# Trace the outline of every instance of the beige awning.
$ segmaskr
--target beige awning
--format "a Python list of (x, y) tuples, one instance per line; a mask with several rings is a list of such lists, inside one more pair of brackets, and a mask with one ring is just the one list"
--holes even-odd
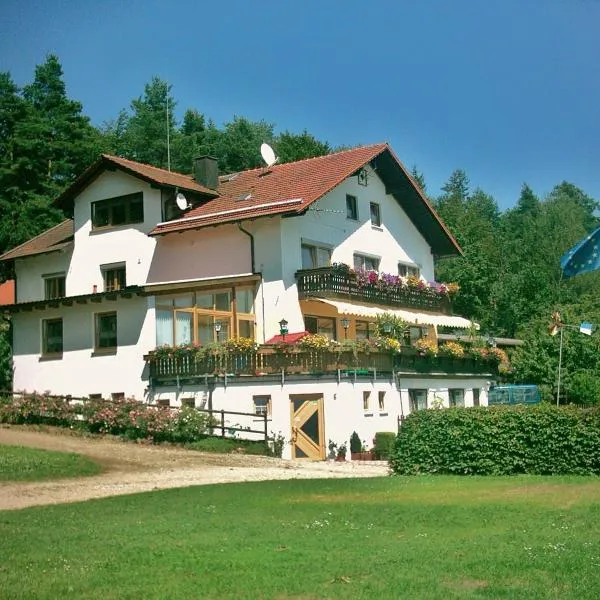
[(459, 329), (467, 329), (473, 326), (479, 330), (479, 325), (463, 317), (441, 314), (416, 312), (406, 309), (388, 309), (379, 307), (357, 304), (353, 304), (341, 301), (317, 298), (312, 298), (311, 300), (328, 304), (336, 308), (339, 314), (345, 314), (373, 318), (379, 315), (388, 314), (392, 314), (400, 318), (409, 323), (428, 325), (452, 327)]

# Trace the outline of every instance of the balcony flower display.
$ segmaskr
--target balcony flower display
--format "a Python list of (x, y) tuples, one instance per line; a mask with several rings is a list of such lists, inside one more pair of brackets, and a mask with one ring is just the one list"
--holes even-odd
[(433, 357), (437, 356), (438, 351), (438, 347), (436, 342), (428, 338), (424, 337), (419, 339), (414, 343), (414, 347), (421, 356)]
[(460, 287), (455, 283), (449, 283), (427, 282), (416, 276), (403, 276), (361, 269), (353, 269), (348, 266), (338, 263), (333, 266), (337, 270), (354, 277), (359, 288), (367, 286), (372, 286), (383, 292), (392, 292), (406, 290), (413, 290), (434, 296), (452, 297), (458, 293)]
[(463, 346), (459, 343), (450, 341), (443, 344), (438, 347), (438, 355), (453, 358), (463, 358), (465, 355), (465, 350)]

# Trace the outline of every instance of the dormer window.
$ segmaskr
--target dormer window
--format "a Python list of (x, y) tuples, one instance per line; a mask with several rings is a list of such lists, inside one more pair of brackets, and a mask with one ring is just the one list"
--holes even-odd
[(104, 284), (104, 291), (107, 292), (120, 290), (126, 288), (126, 269), (125, 265), (107, 265), (102, 267), (101, 266)]
[(98, 201), (92, 203), (92, 228), (112, 227), (138, 223), (142, 223), (144, 219), (143, 200), (143, 193), (139, 192), (132, 194), (126, 195)]
[(44, 296), (46, 300), (65, 297), (65, 277), (64, 273), (58, 273), (60, 274), (43, 275), (44, 283)]

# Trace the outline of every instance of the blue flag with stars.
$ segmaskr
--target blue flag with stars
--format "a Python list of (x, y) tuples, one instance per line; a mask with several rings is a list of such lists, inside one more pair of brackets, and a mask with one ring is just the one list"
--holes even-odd
[(565, 254), (561, 258), (560, 262), (564, 277), (567, 278), (580, 274), (591, 272), (600, 268), (600, 227), (579, 242)]

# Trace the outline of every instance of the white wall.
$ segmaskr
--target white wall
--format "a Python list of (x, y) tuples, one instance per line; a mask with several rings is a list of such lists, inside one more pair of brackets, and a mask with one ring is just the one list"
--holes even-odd
[(17, 302), (24, 302), (35, 301), (43, 299), (45, 294), (45, 284), (42, 276), (57, 273), (67, 273), (71, 258), (72, 249), (66, 249), (55, 252), (15, 260), (15, 267), (17, 282)]
[[(14, 335), (14, 389), (81, 396), (98, 393), (109, 399), (112, 392), (123, 392), (128, 397), (144, 398), (147, 381), (147, 366), (142, 356), (155, 346), (155, 324), (152, 298), (136, 298), (114, 301), (18, 313), (13, 316)], [(94, 313), (117, 310), (117, 336), (119, 345), (116, 354), (93, 356), (94, 338)], [(42, 319), (63, 317), (63, 355), (61, 359), (46, 360), (41, 357)]]
[[(280, 382), (271, 382), (230, 380), (226, 386), (219, 382), (213, 393), (213, 409), (253, 413), (253, 395), (271, 395), (272, 413), (268, 423), (270, 435), (282, 434), (286, 440), (283, 458), (291, 458), (291, 423), (290, 394), (322, 394), (324, 399), (324, 439), (326, 449), (330, 440), (337, 444), (346, 443), (349, 451), (349, 442), (352, 432), (356, 431), (368, 449), (372, 447), (375, 434), (382, 431), (397, 432), (399, 416), (410, 414), (408, 389), (429, 389), (429, 403), (436, 396), (444, 397), (446, 407), (448, 403), (448, 387), (465, 389), (465, 406), (472, 406), (472, 388), (480, 388), (480, 404), (486, 407), (488, 382), (482, 379), (460, 378), (455, 379), (409, 378), (401, 380), (399, 389), (396, 381), (384, 378), (375, 381), (359, 379), (355, 382), (349, 377), (339, 383), (335, 380), (287, 380), (282, 387)], [(186, 385), (179, 388), (165, 387), (150, 392), (148, 399), (152, 404), (161, 399), (168, 399), (172, 406), (179, 406), (182, 398), (195, 398), (197, 407), (208, 408), (208, 392), (203, 383), (195, 385)], [(228, 416), (225, 424), (237, 424), (261, 430), (264, 419), (239, 416)], [(363, 407), (363, 392), (370, 392), (370, 409), (365, 411)], [(385, 391), (385, 403), (383, 412), (378, 408), (378, 394)], [(239, 438), (260, 439), (260, 435), (237, 434)]]
[[(142, 285), (146, 282), (152, 259), (156, 241), (146, 235), (161, 219), (161, 192), (143, 181), (119, 171), (108, 171), (103, 173), (75, 198), (74, 219), (75, 245), (66, 283), (66, 291), (68, 296), (92, 293), (94, 284), (99, 292), (104, 289), (100, 265), (125, 262), (126, 267), (127, 285)], [(92, 230), (91, 215), (91, 204), (95, 201), (133, 193), (143, 191), (144, 197), (144, 223)]]
[[(283, 219), (274, 219), (268, 236), (257, 236), (257, 256), (265, 257), (265, 265), (269, 263), (270, 273), (265, 272), (265, 312), (269, 315), (266, 338), (279, 333), (278, 322), (283, 316), (289, 322), (289, 332), (304, 330), (303, 317), (299, 306), (295, 274), (301, 267), (301, 241), (320, 243), (332, 247), (332, 262), (343, 262), (352, 266), (354, 252), (380, 257), (380, 271), (397, 275), (399, 262), (419, 265), (423, 278), (429, 281), (434, 279), (433, 259), (429, 245), (410, 220), (393, 196), (386, 194), (384, 185), (375, 172), (369, 168), (369, 183), (367, 187), (357, 184), (357, 177), (350, 177), (311, 207), (305, 216)], [(355, 221), (346, 218), (346, 194), (354, 195), (357, 199), (359, 219)], [(370, 202), (380, 203), (382, 225), (379, 229), (372, 226), (370, 220)], [(275, 234), (275, 224), (279, 227), (277, 240)]]

